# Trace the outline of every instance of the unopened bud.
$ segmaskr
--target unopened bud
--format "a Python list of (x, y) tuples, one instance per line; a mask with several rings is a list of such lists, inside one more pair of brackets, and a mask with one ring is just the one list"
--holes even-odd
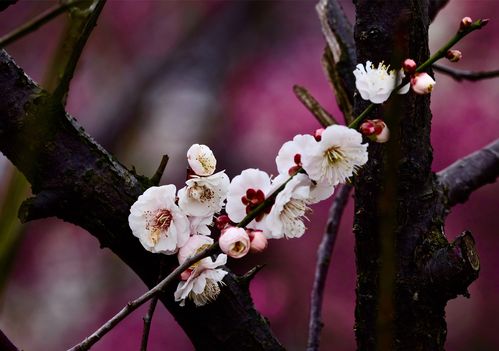
[(428, 74), (424, 72), (420, 73), (416, 73), (411, 79), (411, 86), (413, 91), (417, 94), (428, 94), (432, 92), (433, 88), (436, 83), (432, 77)]
[(249, 252), (250, 248), (250, 240), (248, 235), (245, 229), (241, 228), (233, 227), (229, 227), (223, 231), (219, 239), (219, 245), (222, 252), (233, 258), (240, 258), (244, 256)]
[(415, 71), (417, 66), (415, 61), (411, 59), (408, 59), (404, 60), (402, 67), (404, 71), (405, 72), (412, 75)]
[(320, 129), (316, 129), (314, 133), (314, 137), (318, 142), (321, 141), (321, 136), (325, 129), (323, 128), (318, 128)]
[(460, 23), (460, 30), (462, 30), (466, 29), (471, 26), (471, 25), (473, 22), (471, 18), (469, 17), (463, 17)]
[(379, 119), (373, 120), (367, 120), (360, 126), (360, 130), (362, 134), (366, 136), (370, 139), (376, 142), (381, 143), (387, 142), (389, 139), (389, 130), (385, 122)]
[(185, 281), (189, 279), (190, 275), (191, 275), (193, 270), (192, 269), (189, 269), (185, 270), (185, 271), (181, 273), (180, 278), (183, 281)]
[(231, 222), (228, 216), (229, 215), (219, 215), (215, 220), (215, 226), (221, 231), (226, 228), (227, 225)]
[(247, 230), (248, 235), (250, 239), (250, 252), (255, 253), (259, 253), (263, 251), (267, 248), (268, 244), (268, 241), (261, 230)]
[(458, 62), (462, 57), (462, 53), (458, 50), (448, 50), (445, 57), (451, 62)]

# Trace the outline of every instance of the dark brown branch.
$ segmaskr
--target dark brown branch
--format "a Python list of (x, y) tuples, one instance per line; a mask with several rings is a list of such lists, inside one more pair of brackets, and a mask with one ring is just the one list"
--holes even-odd
[(450, 0), (429, 0), (428, 17), (429, 15), (430, 21), (433, 21), (436, 17), (439, 12), (446, 6), (449, 1)]
[(149, 307), (147, 314), (143, 317), (143, 322), (144, 322), (142, 338), (141, 343), (141, 351), (147, 351), (147, 347), (149, 338), (149, 334), (152, 321), (152, 320), (158, 300), (159, 296), (156, 295), (151, 299)]
[(159, 166), (155, 173), (150, 180), (153, 185), (158, 185), (160, 182), (162, 176), (167, 165), (169, 160), (169, 156), (167, 155), (163, 155)]
[(461, 70), (445, 66), (438, 64), (433, 64), (433, 69), (437, 72), (447, 75), (458, 81), (466, 80), (471, 81), (476, 81), (493, 78), (499, 77), (499, 70), (489, 71), (477, 71)]
[(353, 187), (350, 185), (343, 185), (338, 192), (330, 209), (325, 232), (318, 250), (314, 282), (311, 295), (311, 306), (309, 326), (309, 333), (307, 347), (307, 351), (315, 351), (319, 350), (320, 335), (323, 325), (321, 320), (323, 296), (328, 270), (340, 223), (344, 210), (348, 201), (349, 195)]
[(3, 331), (0, 330), (0, 350), (5, 351), (20, 351), (8, 338), (3, 332)]
[[(5, 51), (0, 50), (0, 138), (0, 150), (25, 176), (31, 184), (34, 196), (50, 190), (64, 195), (64, 201), (51, 201), (47, 212), (87, 230), (98, 239), (102, 247), (108, 247), (142, 279), (150, 289), (155, 285), (159, 272), (159, 256), (146, 252), (128, 228), (129, 208), (149, 185), (149, 180), (131, 173), (88, 135), (74, 119), (66, 114), (59, 103), (53, 103), (53, 97), (30, 80), (12, 60)], [(194, 347), (208, 350), (278, 350), (283, 348), (272, 334), (267, 323), (254, 308), (248, 289), (237, 282), (233, 274), (229, 274), (224, 281), (226, 285), (215, 302), (202, 308), (190, 306), (180, 307), (173, 297), (175, 287), (169, 286), (159, 298), (192, 340)], [(167, 257), (167, 270), (173, 269), (177, 264), (175, 257)], [(215, 318), (215, 314), (221, 314), (226, 318)]]
[(356, 51), (352, 27), (338, 1), (334, 0), (320, 0), (316, 7), (321, 24), (323, 33), (326, 39), (328, 46), (325, 51), (322, 61), (335, 93), (337, 102), (348, 124), (352, 119), (352, 113), (353, 99), (355, 88), (355, 82), (353, 74), (356, 63)]
[(450, 207), (456, 204), (465, 202), (472, 192), (485, 185), (490, 183), (494, 183), (499, 175), (499, 139), (485, 147), (457, 161), (445, 169), (437, 173), (439, 183), (443, 186), (447, 194), (447, 205)]
[(0, 11), (2, 11), (9, 7), (10, 6), (16, 3), (17, 3), (18, 0), (0, 0)]
[(298, 85), (293, 85), (293, 91), (298, 99), (312, 114), (319, 122), (324, 127), (334, 124), (339, 124), (334, 117), (320, 105), (318, 101), (303, 87)]

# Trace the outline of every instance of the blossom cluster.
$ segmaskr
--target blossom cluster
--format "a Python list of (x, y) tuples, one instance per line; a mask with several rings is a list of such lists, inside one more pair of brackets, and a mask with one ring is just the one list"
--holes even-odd
[(276, 158), (278, 175), (273, 177), (261, 170), (252, 168), (244, 170), (230, 181), (224, 171), (215, 172), (217, 162), (212, 151), (205, 145), (194, 144), (187, 152), (189, 175), (184, 187), (177, 191), (173, 184), (148, 188), (130, 208), (129, 223), (133, 233), (147, 251), (169, 255), (177, 254), (179, 264), (214, 244), (212, 233), (221, 232), (218, 241), (222, 253), (214, 257), (207, 257), (195, 263), (181, 274), (175, 297), (182, 307), (189, 298), (199, 307), (218, 297), (223, 278), (228, 273), (221, 267), (227, 263), (227, 255), (233, 258), (240, 258), (251, 252), (260, 252), (267, 247), (269, 239), (298, 238), (304, 234), (306, 227), (304, 222), (311, 205), (328, 198), (332, 195), (337, 184), (346, 182), (367, 160), (367, 144), (363, 143), (362, 135), (355, 130), (344, 126), (335, 125), (318, 131), (314, 134), (298, 135), (281, 147)]

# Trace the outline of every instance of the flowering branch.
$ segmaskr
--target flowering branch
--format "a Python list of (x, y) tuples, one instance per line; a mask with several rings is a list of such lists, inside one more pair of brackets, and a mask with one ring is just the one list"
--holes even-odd
[(445, 74), (449, 76), (458, 81), (467, 80), (471, 81), (475, 81), (499, 77), (499, 70), (489, 71), (477, 71), (461, 70), (437, 64), (433, 64), (432, 66), (435, 71)]
[(338, 123), (334, 117), (319, 104), (319, 103), (305, 88), (298, 85), (293, 85), (293, 91), (298, 99), (312, 114), (319, 122), (323, 126), (327, 126)]
[(495, 182), (499, 174), (499, 139), (485, 147), (457, 161), (445, 169), (437, 173), (439, 183), (443, 186), (447, 194), (447, 206), (451, 207), (459, 203), (465, 202), (473, 191), (487, 184)]
[(57, 5), (50, 8), (36, 17), (17, 28), (5, 35), (0, 38), (0, 48), (3, 48), (19, 39), (36, 30), (42, 26), (66, 11), (70, 8), (88, 1), (89, 0), (75, 0), (70, 2)]
[(127, 303), (127, 305), (114, 316), (104, 324), (91, 335), (86, 338), (80, 343), (67, 350), (69, 351), (84, 351), (89, 349), (106, 334), (116, 326), (120, 322), (139, 307), (149, 300), (161, 293), (165, 287), (173, 281), (184, 271), (196, 262), (217, 252), (218, 248), (218, 244), (213, 244), (213, 245), (186, 260), (183, 264), (180, 265), (158, 284), (150, 290), (136, 299)]
[(323, 295), (329, 266), (339, 227), (340, 221), (347, 203), (349, 195), (353, 187), (347, 184), (342, 186), (334, 200), (330, 209), (325, 232), (318, 250), (314, 282), (311, 295), (311, 306), (309, 326), (309, 334), (307, 346), (307, 351), (317, 351), (319, 348), (320, 333), (323, 325), (321, 321)]
[(482, 28), (488, 23), (489, 19), (480, 19), (476, 21), (465, 26), (461, 25), (460, 29), (457, 32), (447, 43), (436, 52), (427, 60), (424, 63), (417, 67), (416, 72), (423, 72), (427, 68), (440, 59), (445, 57), (449, 49), (450, 49), (457, 43), (467, 35), (474, 31)]

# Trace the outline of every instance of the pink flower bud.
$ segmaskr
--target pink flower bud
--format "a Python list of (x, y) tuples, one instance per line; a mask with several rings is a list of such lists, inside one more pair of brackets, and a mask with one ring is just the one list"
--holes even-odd
[(321, 136), (325, 129), (324, 128), (320, 128), (315, 130), (314, 135), (315, 140), (319, 142), (321, 140)]
[(422, 73), (416, 73), (411, 79), (411, 84), (413, 91), (417, 94), (428, 94), (432, 91), (435, 84), (436, 84), (432, 77), (428, 74), (424, 72)]
[(192, 269), (189, 269), (185, 270), (185, 271), (181, 273), (180, 278), (183, 282), (184, 281), (188, 280), (190, 276), (192, 273)]
[(460, 30), (466, 29), (466, 28), (470, 27), (473, 22), (471, 18), (469, 17), (463, 17), (460, 23)]
[(250, 246), (250, 252), (255, 253), (259, 253), (263, 251), (267, 248), (268, 244), (268, 240), (267, 239), (263, 234), (261, 230), (247, 230), (248, 235), (251, 241)]
[(248, 235), (245, 229), (241, 228), (233, 227), (229, 227), (223, 231), (221, 236), (219, 239), (219, 244), (221, 251), (231, 257), (236, 258), (240, 258), (244, 256), (249, 252), (250, 246), (250, 240)]
[(448, 50), (445, 57), (450, 61), (453, 62), (458, 62), (462, 57), (462, 53), (458, 50)]
[(402, 67), (405, 72), (412, 75), (415, 71), (417, 66), (415, 61), (411, 59), (407, 59), (405, 60), (404, 61)]
[(230, 220), (228, 216), (229, 215), (219, 215), (215, 220), (215, 225), (220, 231), (224, 230), (231, 221)]
[(379, 143), (383, 143), (389, 140), (389, 130), (385, 122), (379, 119), (373, 120), (366, 120), (359, 128), (362, 134), (366, 136), (370, 139), (374, 141)]

